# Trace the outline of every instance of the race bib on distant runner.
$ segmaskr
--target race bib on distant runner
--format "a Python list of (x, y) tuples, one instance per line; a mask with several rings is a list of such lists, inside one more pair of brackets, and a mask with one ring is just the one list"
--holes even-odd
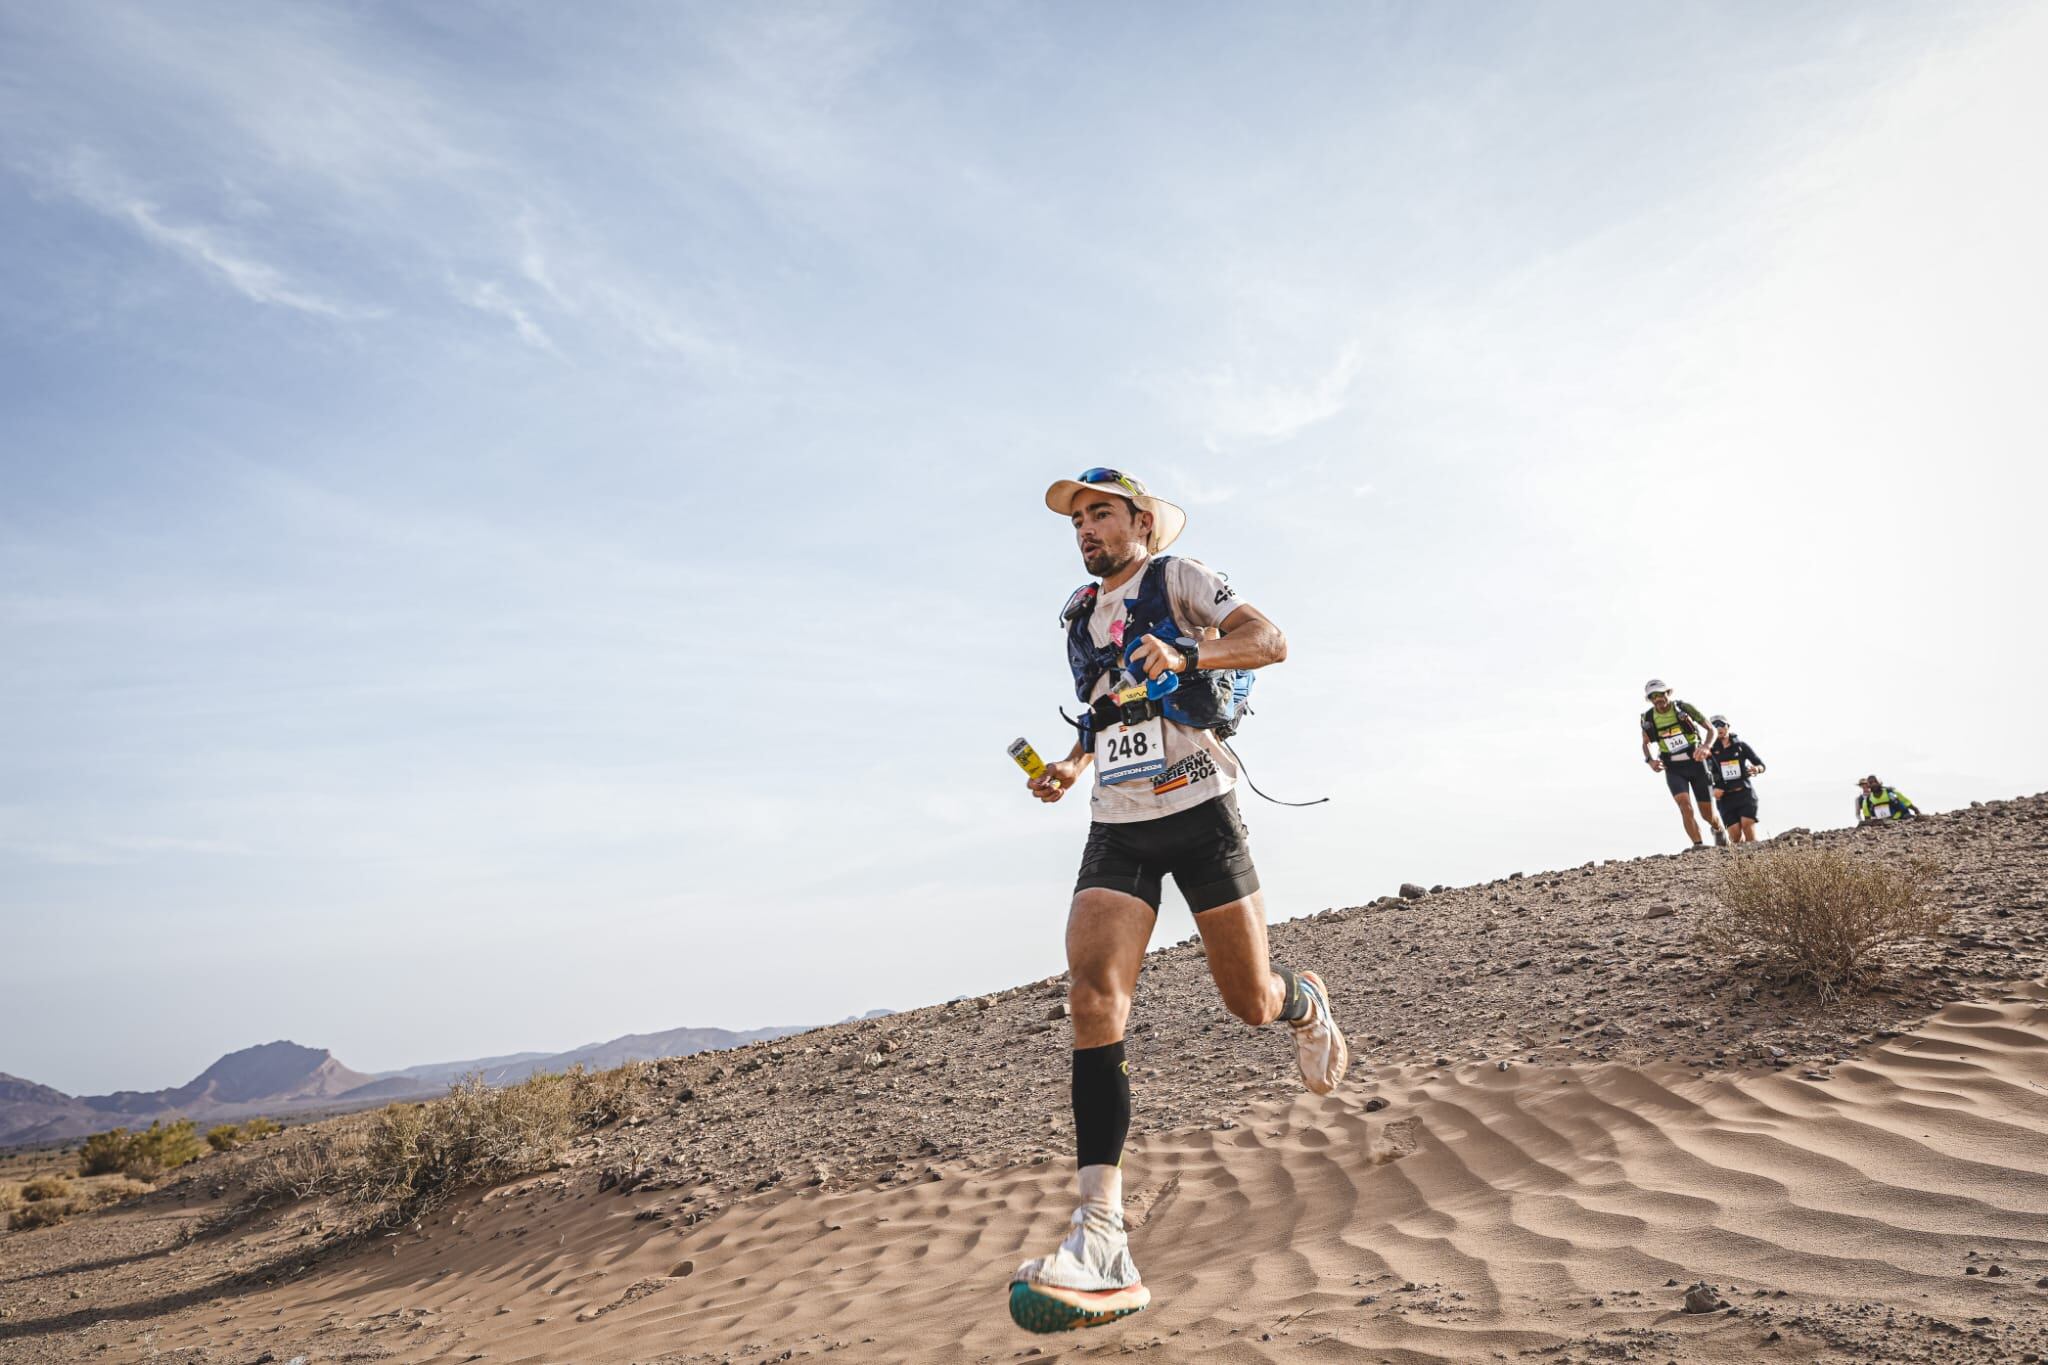
[(1723, 782), (1732, 782), (1741, 780), (1743, 776), (1741, 759), (1735, 759), (1723, 760), (1720, 764), (1720, 774)]
[(1694, 747), (1693, 742), (1681, 730), (1665, 734), (1660, 738), (1666, 754), (1676, 754), (1689, 751)]
[(1886, 819), (1890, 818), (1891, 807), (1889, 802), (1876, 804), (1872, 809), (1872, 819)]
[(1162, 719), (1156, 716), (1136, 726), (1119, 724), (1102, 731), (1096, 736), (1096, 759), (1100, 781), (1106, 785), (1115, 785), (1157, 775), (1166, 769)]

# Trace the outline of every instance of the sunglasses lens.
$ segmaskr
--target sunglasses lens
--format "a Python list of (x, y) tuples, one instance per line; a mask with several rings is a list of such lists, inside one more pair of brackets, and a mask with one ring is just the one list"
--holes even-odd
[(1123, 477), (1118, 470), (1104, 467), (1095, 467), (1082, 472), (1077, 477), (1079, 482), (1092, 484), (1096, 483), (1120, 481)]

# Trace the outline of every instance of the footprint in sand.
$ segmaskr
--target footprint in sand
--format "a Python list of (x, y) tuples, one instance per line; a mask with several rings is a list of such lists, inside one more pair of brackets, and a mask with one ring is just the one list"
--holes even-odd
[(1386, 1164), (1412, 1154), (1419, 1145), (1417, 1120), (1405, 1118), (1385, 1124), (1373, 1145), (1370, 1159), (1374, 1165)]

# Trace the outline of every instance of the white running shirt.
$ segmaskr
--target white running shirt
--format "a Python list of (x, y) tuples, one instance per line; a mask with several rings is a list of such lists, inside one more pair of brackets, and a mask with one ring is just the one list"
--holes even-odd
[[(1213, 733), (1162, 719), (1166, 769), (1156, 776), (1108, 786), (1101, 782), (1099, 760), (1091, 800), (1091, 819), (1104, 823), (1130, 823), (1163, 817), (1209, 801), (1235, 788), (1240, 769)], [(1205, 627), (1217, 626), (1243, 604), (1224, 577), (1198, 561), (1177, 556), (1165, 566), (1167, 593), (1173, 622), (1190, 635)], [(1096, 647), (1107, 646), (1127, 622), (1126, 594), (1134, 596), (1149, 565), (1143, 565), (1116, 590), (1101, 593), (1089, 622), (1090, 636)], [(1114, 670), (1098, 681), (1089, 700), (1104, 696), (1120, 683), (1120, 675)]]

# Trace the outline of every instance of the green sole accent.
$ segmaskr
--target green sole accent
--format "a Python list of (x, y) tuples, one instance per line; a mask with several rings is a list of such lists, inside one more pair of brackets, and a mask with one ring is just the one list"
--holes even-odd
[(1103, 1325), (1144, 1310), (1145, 1304), (1092, 1313), (1039, 1292), (1029, 1282), (1017, 1281), (1010, 1288), (1009, 1309), (1012, 1319), (1021, 1328), (1032, 1333), (1047, 1334)]

